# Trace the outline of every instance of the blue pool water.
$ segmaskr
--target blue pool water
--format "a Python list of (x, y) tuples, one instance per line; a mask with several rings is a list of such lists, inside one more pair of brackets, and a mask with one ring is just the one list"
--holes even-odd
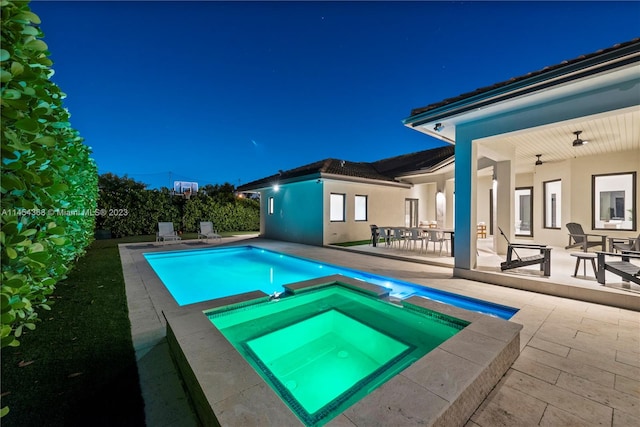
[(365, 272), (283, 254), (250, 246), (240, 247), (155, 253), (147, 253), (143, 255), (180, 306), (223, 297), (259, 290), (267, 294), (284, 291), (283, 285), (330, 275), (338, 274), (372, 283), (390, 289), (391, 296), (401, 299), (416, 295), (469, 310), (475, 311), (506, 319), (511, 318), (518, 310), (514, 308), (493, 303)]

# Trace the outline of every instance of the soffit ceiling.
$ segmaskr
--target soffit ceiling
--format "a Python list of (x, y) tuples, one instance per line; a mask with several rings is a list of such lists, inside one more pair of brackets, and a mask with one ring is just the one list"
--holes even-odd
[[(492, 151), (515, 152), (516, 164), (516, 173), (529, 173), (534, 171), (537, 154), (541, 154), (541, 160), (545, 163), (551, 163), (584, 156), (595, 156), (608, 153), (632, 150), (640, 151), (640, 107), (634, 107), (549, 125), (520, 131), (489, 138), (480, 144)], [(588, 143), (578, 147), (573, 147), (572, 143), (575, 139), (574, 132), (581, 130), (580, 138)]]

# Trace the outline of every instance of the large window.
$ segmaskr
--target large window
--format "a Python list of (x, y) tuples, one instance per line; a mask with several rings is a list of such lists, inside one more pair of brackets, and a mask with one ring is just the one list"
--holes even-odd
[(515, 230), (515, 236), (533, 236), (533, 187), (518, 187), (515, 192), (515, 213), (516, 217)]
[(598, 175), (592, 175), (592, 229), (605, 229), (636, 230), (636, 172), (614, 174)]
[(345, 194), (330, 193), (330, 221), (335, 222), (345, 222)]
[(354, 200), (355, 212), (354, 217), (355, 221), (367, 221), (367, 201), (368, 197), (365, 195), (356, 195)]
[(552, 181), (547, 181), (543, 183), (544, 199), (544, 228), (555, 229), (561, 229), (561, 203), (562, 199), (561, 192), (561, 180), (554, 180)]

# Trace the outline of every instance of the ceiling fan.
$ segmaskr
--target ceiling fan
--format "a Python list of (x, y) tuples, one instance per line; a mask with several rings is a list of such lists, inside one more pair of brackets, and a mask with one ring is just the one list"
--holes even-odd
[(576, 131), (572, 133), (576, 136), (576, 138), (572, 143), (573, 147), (578, 147), (588, 143), (588, 141), (586, 140), (582, 140), (580, 137), (580, 133), (581, 135), (582, 131)]
[(536, 158), (537, 158), (534, 164), (534, 174), (535, 172), (535, 168), (544, 164), (550, 164), (559, 162), (561, 160), (553, 160), (549, 161), (549, 160), (542, 161), (541, 156), (544, 154), (535, 154)]

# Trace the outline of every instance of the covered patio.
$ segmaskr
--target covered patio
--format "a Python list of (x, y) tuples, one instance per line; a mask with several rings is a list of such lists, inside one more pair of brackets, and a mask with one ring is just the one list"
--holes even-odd
[[(590, 263), (581, 262), (576, 276), (574, 276), (577, 258), (571, 254), (579, 253), (577, 249), (567, 250), (560, 246), (551, 248), (551, 276), (544, 277), (537, 265), (502, 271), (499, 264), (506, 259), (493, 251), (493, 238), (489, 237), (477, 240), (477, 268), (458, 275), (467, 279), (546, 294), (634, 310), (640, 312), (640, 285), (625, 282), (618, 276), (606, 271), (606, 282), (604, 286), (599, 284)], [(443, 250), (442, 255), (431, 247), (426, 251), (400, 249), (396, 247), (385, 246), (384, 243), (377, 246), (367, 244), (344, 247), (334, 245), (330, 247), (363, 254), (435, 266), (453, 268), (455, 259)], [(523, 249), (520, 254), (524, 256), (529, 253)]]
[[(624, 292), (623, 296), (613, 298), (622, 300), (638, 291), (634, 285), (626, 289), (615, 285), (619, 278), (607, 276), (607, 286), (603, 287), (596, 282), (588, 264), (586, 278), (581, 266), (576, 279), (572, 277), (576, 259), (563, 249), (568, 243), (567, 223), (574, 222), (582, 225), (585, 233), (605, 235), (609, 238), (637, 237), (637, 201), (639, 197), (638, 175), (640, 164), (640, 38), (533, 72), (414, 110), (404, 122), (407, 127), (455, 145), (455, 171), (448, 183), (452, 190), (446, 193), (446, 204), (455, 212), (446, 214), (448, 227), (455, 227), (456, 247), (455, 258), (437, 260), (453, 267), (455, 276), (592, 301), (608, 300), (610, 293)], [(522, 270), (500, 273), (498, 266), (505, 258), (507, 243), (499, 233), (503, 229), (510, 241), (544, 244), (552, 248), (552, 275), (548, 278), (533, 277)], [(477, 226), (481, 223), (487, 224), (488, 238), (477, 239)], [(439, 201), (433, 199), (428, 206), (429, 211), (437, 211)], [(429, 182), (437, 177), (421, 176), (419, 182)], [(593, 299), (590, 295), (607, 295)]]

